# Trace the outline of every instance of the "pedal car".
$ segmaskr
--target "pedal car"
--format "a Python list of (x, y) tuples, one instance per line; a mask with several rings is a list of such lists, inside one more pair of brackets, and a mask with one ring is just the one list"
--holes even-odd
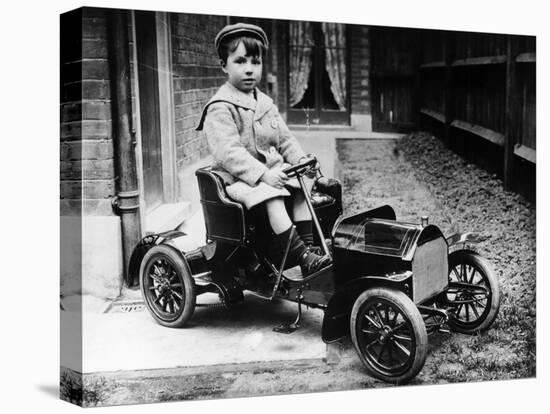
[[(265, 251), (271, 235), (266, 226), (267, 221), (261, 208), (248, 210), (227, 197), (222, 180), (208, 167), (196, 171), (205, 221), (207, 238), (205, 245), (192, 251), (182, 251), (176, 247), (175, 239), (187, 236), (178, 230), (145, 236), (135, 248), (130, 263), (131, 276), (138, 276), (141, 290), (147, 309), (158, 323), (166, 327), (181, 328), (192, 318), (197, 296), (209, 292), (217, 292), (226, 306), (230, 307), (243, 300), (243, 289), (267, 299), (281, 298), (298, 303), (297, 318), (293, 323), (274, 328), (279, 332), (289, 333), (299, 328), (302, 305), (324, 310), (321, 337), (327, 344), (349, 335), (362, 362), (370, 375), (387, 382), (403, 383), (415, 377), (424, 365), (428, 347), (428, 333), (450, 330), (470, 334), (487, 329), (497, 317), (500, 299), (497, 277), (489, 264), (472, 247), (475, 242), (474, 234), (456, 234), (446, 238), (438, 228), (423, 217), (420, 223), (397, 222), (394, 210), (388, 205), (347, 216), (342, 215), (341, 186), (337, 180), (318, 177), (312, 192), (306, 196), (316, 231), (316, 241), (319, 247), (333, 258), (333, 264), (307, 277), (295, 276), (296, 269), (286, 269), (285, 263), (272, 263), (266, 258)], [(317, 162), (311, 157), (286, 170), (287, 175), (297, 178), (303, 192), (307, 193), (303, 177)]]

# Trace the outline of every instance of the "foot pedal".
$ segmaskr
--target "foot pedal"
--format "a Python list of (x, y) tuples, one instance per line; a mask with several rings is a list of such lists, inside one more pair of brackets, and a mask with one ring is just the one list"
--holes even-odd
[(303, 299), (301, 296), (301, 291), (299, 288), (298, 290), (299, 299), (298, 304), (298, 311), (296, 319), (291, 323), (284, 323), (272, 329), (276, 332), (279, 333), (289, 334), (292, 333), (298, 329), (299, 329), (300, 325), (302, 311), (301, 313), (301, 300)]
[(288, 324), (282, 324), (274, 328), (273, 329), (274, 332), (288, 334), (292, 333), (298, 329), (299, 325), (295, 323), (292, 323)]

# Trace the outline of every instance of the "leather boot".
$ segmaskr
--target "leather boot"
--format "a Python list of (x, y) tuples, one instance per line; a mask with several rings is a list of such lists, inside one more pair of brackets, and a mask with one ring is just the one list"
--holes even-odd
[(312, 246), (314, 242), (313, 229), (312, 220), (307, 220), (303, 221), (295, 221), (296, 230), (298, 234), (306, 246), (308, 247)]
[(310, 251), (305, 245), (298, 235), (292, 225), (291, 227), (282, 233), (274, 236), (269, 248), (268, 253), (269, 258), (276, 268), (280, 268), (289, 238), (291, 239), (288, 255), (285, 264), (285, 268), (290, 268), (300, 264), (302, 272), (302, 276), (305, 277), (331, 264), (331, 260), (329, 256), (318, 255)]
[[(284, 256), (292, 227), (282, 233), (273, 235), (267, 249), (267, 256), (276, 269), (280, 269)], [(288, 256), (285, 264), (285, 268), (293, 267), (297, 265), (297, 263), (290, 264), (289, 258)]]
[(306, 277), (331, 264), (331, 260), (329, 256), (323, 255), (319, 255), (310, 251), (298, 235), (296, 231), (292, 231), (291, 234), (292, 240), (288, 260), (292, 260), (290, 263), (300, 265), (303, 277)]
[(306, 246), (311, 252), (321, 256), (323, 256), (324, 252), (321, 246), (314, 245), (313, 224), (311, 219), (306, 221), (296, 221), (295, 224), (298, 234)]

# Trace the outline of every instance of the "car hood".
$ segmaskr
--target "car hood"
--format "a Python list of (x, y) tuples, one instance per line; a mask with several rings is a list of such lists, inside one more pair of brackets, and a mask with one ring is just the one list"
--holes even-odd
[(412, 260), (416, 246), (424, 242), (443, 235), (437, 227), (432, 225), (424, 227), (419, 224), (400, 222), (393, 220), (368, 217), (363, 217), (360, 215), (347, 218), (339, 222), (334, 234), (334, 248), (338, 248), (372, 254), (400, 257), (404, 260)]

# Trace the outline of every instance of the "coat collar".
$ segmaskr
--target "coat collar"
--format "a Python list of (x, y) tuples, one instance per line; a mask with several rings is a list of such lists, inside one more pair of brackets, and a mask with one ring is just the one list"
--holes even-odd
[(214, 96), (210, 99), (203, 109), (199, 124), (196, 129), (198, 130), (202, 130), (208, 107), (213, 103), (222, 101), (254, 111), (254, 120), (258, 120), (270, 110), (273, 105), (273, 100), (268, 96), (255, 87), (256, 99), (254, 99), (254, 96), (241, 91), (228, 82), (227, 82), (221, 86)]

